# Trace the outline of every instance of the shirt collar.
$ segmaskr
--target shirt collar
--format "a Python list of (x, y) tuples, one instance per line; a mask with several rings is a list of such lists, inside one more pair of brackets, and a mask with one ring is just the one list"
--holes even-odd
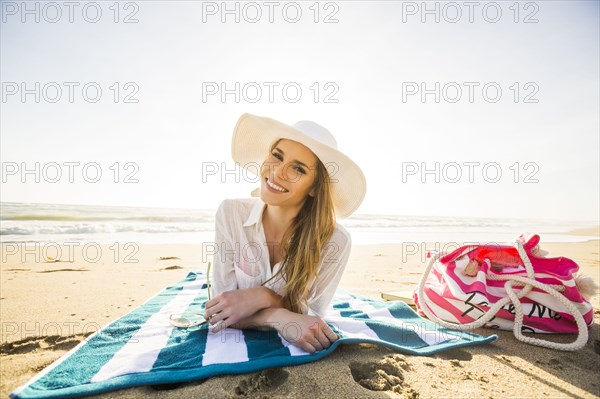
[(250, 226), (255, 225), (255, 229), (257, 232), (262, 224), (262, 216), (264, 209), (266, 205), (261, 199), (257, 199), (257, 200), (253, 206), (249, 215), (243, 226), (246, 227)]

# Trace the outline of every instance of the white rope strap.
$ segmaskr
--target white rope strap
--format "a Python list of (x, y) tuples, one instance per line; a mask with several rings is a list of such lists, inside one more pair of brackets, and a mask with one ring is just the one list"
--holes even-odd
[[(493, 318), (502, 307), (511, 302), (513, 303), (515, 310), (515, 317), (513, 331), (516, 338), (521, 341), (531, 344), (559, 350), (572, 351), (580, 349), (588, 342), (588, 329), (582, 315), (571, 301), (558, 292), (557, 288), (564, 290), (563, 286), (550, 285), (541, 283), (535, 280), (534, 270), (530, 260), (520, 241), (516, 240), (514, 244), (523, 262), (527, 273), (527, 277), (511, 275), (504, 275), (488, 274), (486, 277), (492, 280), (506, 280), (505, 286), (508, 296), (495, 303), (491, 308), (478, 319), (470, 323), (461, 324), (448, 322), (440, 319), (432, 313), (424, 300), (424, 289), (425, 283), (434, 264), (441, 257), (442, 253), (435, 254), (430, 260), (427, 265), (417, 289), (417, 296), (423, 312), (429, 319), (444, 327), (464, 331), (482, 327)], [(530, 293), (533, 287), (540, 289), (551, 295), (563, 304), (569, 313), (573, 316), (578, 327), (578, 337), (573, 343), (558, 343), (525, 336), (522, 334), (523, 314), (520, 299)], [(517, 294), (513, 289), (514, 284), (525, 286)]]

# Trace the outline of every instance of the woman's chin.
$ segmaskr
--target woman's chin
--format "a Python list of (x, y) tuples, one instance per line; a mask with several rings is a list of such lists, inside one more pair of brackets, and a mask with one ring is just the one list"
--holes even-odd
[(277, 198), (277, 196), (269, 192), (267, 192), (261, 191), (261, 197), (262, 201), (269, 205), (278, 205), (282, 202)]
[(287, 196), (288, 193), (274, 193), (269, 190), (269, 188), (262, 186), (260, 192), (260, 196), (263, 201), (267, 204), (272, 205), (280, 205), (284, 200)]

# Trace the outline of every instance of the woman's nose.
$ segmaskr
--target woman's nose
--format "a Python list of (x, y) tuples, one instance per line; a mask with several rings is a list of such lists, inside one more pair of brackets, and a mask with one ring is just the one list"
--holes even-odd
[(280, 163), (276, 166), (274, 171), (276, 179), (284, 181), (288, 181), (288, 176), (286, 176), (288, 169), (284, 163), (282, 163), (284, 162)]

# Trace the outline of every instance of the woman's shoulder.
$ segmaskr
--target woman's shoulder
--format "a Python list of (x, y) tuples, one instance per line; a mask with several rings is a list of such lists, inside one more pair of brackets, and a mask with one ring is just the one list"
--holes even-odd
[(348, 231), (343, 225), (336, 221), (335, 228), (330, 241), (338, 244), (344, 247), (352, 245), (352, 239), (351, 235)]

